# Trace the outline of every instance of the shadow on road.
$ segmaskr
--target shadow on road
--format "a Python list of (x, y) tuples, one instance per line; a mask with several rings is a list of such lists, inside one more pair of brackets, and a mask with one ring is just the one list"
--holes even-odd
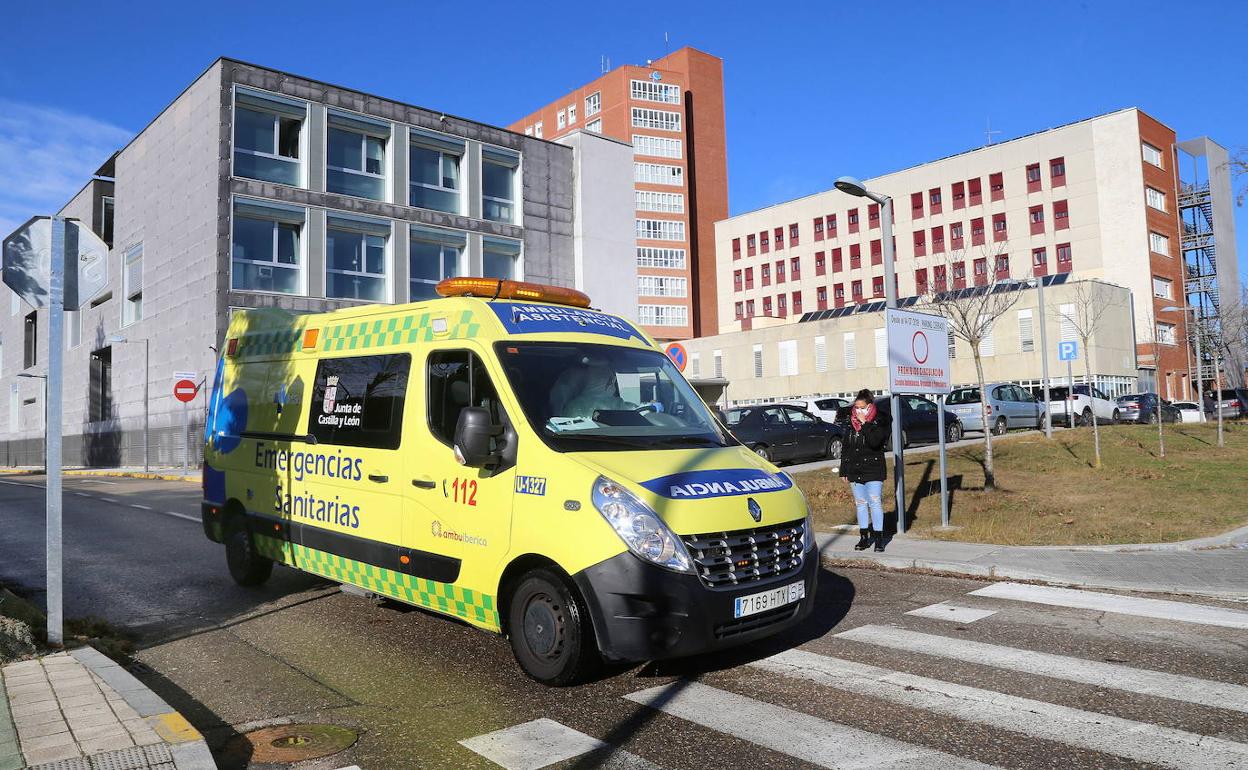
[(250, 750), (245, 756), (235, 751), (227, 758), (222, 752), (224, 747), (246, 745), (245, 741), (234, 740), (240, 735), (233, 727), (214, 712), (170, 680), (145, 664), (138, 662), (126, 667), (141, 681), (182, 715), (204, 735), (220, 770), (246, 770), (250, 763)]

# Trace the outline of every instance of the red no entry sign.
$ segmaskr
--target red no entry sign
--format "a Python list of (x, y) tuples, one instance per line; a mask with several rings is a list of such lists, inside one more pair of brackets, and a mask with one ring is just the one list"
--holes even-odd
[(194, 400), (197, 394), (197, 388), (195, 383), (188, 379), (182, 379), (176, 381), (174, 385), (174, 396), (180, 401), (186, 403)]

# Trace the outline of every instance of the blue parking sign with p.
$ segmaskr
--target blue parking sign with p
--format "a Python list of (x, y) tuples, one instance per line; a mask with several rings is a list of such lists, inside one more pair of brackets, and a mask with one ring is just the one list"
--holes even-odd
[(1078, 345), (1077, 341), (1063, 341), (1058, 344), (1059, 361), (1069, 361), (1078, 359)]

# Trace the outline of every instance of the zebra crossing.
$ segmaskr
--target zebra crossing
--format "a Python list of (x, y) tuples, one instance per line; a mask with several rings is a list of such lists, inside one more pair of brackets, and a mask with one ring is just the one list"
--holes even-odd
[[(1088, 614), (1089, 623), (1099, 629), (1132, 617), (1170, 624), (1172, 632), (1195, 648), (1207, 633), (1222, 633), (1230, 646), (1248, 649), (1248, 638), (1239, 639), (1234, 631), (1248, 628), (1248, 612), (1216, 606), (1043, 586), (999, 582), (970, 592), (963, 598), (909, 611), (892, 623), (866, 623), (731, 669), (616, 694), (671, 730), (694, 731), (689, 741), (702, 745), (717, 735), (758, 748), (763, 758), (746, 763), (718, 762), (719, 766), (858, 768), (962, 768), (1136, 765), (1176, 768), (1248, 768), (1248, 661), (1222, 681), (1099, 659), (1094, 651), (1070, 656), (999, 643), (992, 624), (1056, 606)], [(616, 767), (625, 770), (670, 770), (690, 766), (639, 734), (626, 736), (628, 751), (546, 717), (459, 743), (506, 770), (539, 770), (546, 767)], [(840, 699), (852, 699), (993, 738), (995, 750), (892, 730), (887, 721), (852, 724), (820, 705)], [(999, 677), (982, 682), (966, 673), (986, 669), (1029, 685), (1006, 693)], [(1164, 712), (1168, 703), (1181, 715), (1151, 721), (1155, 707)], [(1135, 711), (1112, 708), (1114, 698), (1135, 699)], [(1071, 753), (1071, 761), (1046, 755), (1046, 745)], [(1060, 693), (1047, 700), (1044, 682), (1055, 683)], [(911, 673), (905, 669), (922, 664), (930, 675)], [(972, 622), (980, 640), (964, 634)], [(957, 628), (930, 619), (960, 623)], [(1030, 745), (1031, 752), (1012, 749)]]

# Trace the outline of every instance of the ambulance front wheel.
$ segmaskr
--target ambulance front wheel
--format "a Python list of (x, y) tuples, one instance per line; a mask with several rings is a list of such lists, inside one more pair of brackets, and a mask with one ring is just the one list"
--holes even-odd
[(592, 625), (582, 602), (565, 580), (549, 569), (537, 569), (524, 576), (512, 594), (508, 609), (508, 630), (513, 653), (524, 672), (536, 681), (553, 686), (566, 686), (589, 679), (602, 663), (594, 642)]
[(273, 570), (274, 562), (260, 555), (256, 548), (252, 534), (243, 519), (235, 517), (228, 525), (225, 541), (227, 564), (231, 576), (235, 582), (242, 586), (250, 587), (260, 585), (267, 581)]

